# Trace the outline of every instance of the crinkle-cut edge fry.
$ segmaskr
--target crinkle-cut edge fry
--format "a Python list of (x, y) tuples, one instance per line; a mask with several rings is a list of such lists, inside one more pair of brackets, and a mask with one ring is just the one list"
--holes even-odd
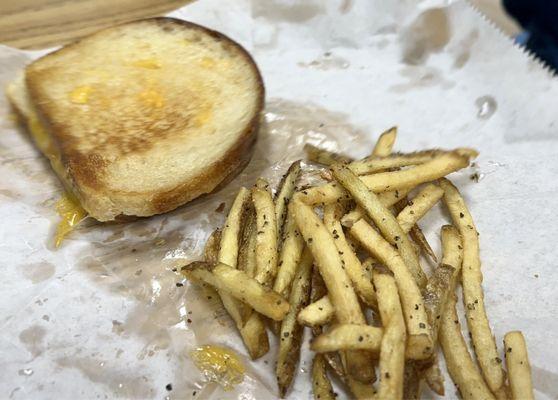
[(467, 348), (465, 341), (461, 332), (461, 326), (459, 322), (456, 310), (456, 295), (452, 294), (445, 313), (442, 318), (441, 327), (439, 337), (449, 374), (465, 400), (496, 400), (488, 387), (472, 359)]
[[(355, 292), (348, 276), (342, 265), (334, 240), (323, 223), (310, 206), (298, 200), (295, 195), (293, 202), (293, 213), (299, 229), (308, 247), (312, 253), (317, 266), (329, 292), (329, 297), (336, 310), (336, 318), (341, 323), (348, 323), (365, 324), (366, 321)], [(370, 355), (359, 351), (351, 351), (348, 360), (348, 371), (351, 376), (362, 382), (368, 382), (374, 379), (375, 374)]]
[(504, 374), (498, 354), (496, 343), (487, 316), (484, 303), (484, 295), (481, 283), (483, 279), (481, 269), (478, 234), (472, 218), (463, 198), (455, 186), (448, 179), (440, 179), (439, 183), (445, 193), (444, 200), (454, 223), (462, 236), (463, 258), (461, 279), (463, 290), (463, 297), (468, 325), (474, 345), (475, 353), (485, 379), (492, 392), (498, 396), (504, 389)]
[(523, 335), (520, 331), (507, 332), (504, 338), (504, 348), (506, 363), (512, 398), (514, 400), (527, 400), (534, 399), (534, 396), (531, 373), (531, 368), (528, 356), (526, 344)]
[(380, 372), (379, 377), (379, 386), (376, 398), (390, 400), (401, 399), (403, 395), (403, 384), (404, 374), (406, 339), (406, 330), (398, 292), (398, 288), (392, 276), (374, 271), (373, 276), (374, 284), (376, 288), (378, 300), (378, 307), (384, 330), (381, 345), (379, 367)]

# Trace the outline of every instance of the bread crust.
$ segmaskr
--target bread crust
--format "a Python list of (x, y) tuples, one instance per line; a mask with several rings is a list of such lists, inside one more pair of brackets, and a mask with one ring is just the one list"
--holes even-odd
[[(159, 190), (136, 192), (108, 189), (102, 180), (105, 163), (102, 154), (77, 152), (70, 142), (76, 139), (58, 129), (55, 133), (47, 118), (48, 108), (56, 105), (33, 101), (33, 106), (42, 124), (49, 134), (53, 146), (57, 149), (66, 173), (59, 177), (67, 188), (71, 188), (90, 215), (101, 221), (114, 220), (118, 215), (147, 216), (168, 212), (204, 194), (214, 191), (223, 181), (231, 179), (245, 167), (252, 155), (257, 136), (261, 111), (263, 110), (265, 93), (264, 84), (258, 68), (249, 53), (239, 44), (223, 34), (187, 21), (164, 17), (157, 17), (131, 22), (123, 25), (142, 23), (155, 23), (165, 31), (180, 28), (199, 31), (219, 41), (224, 47), (233, 46), (235, 51), (245, 60), (257, 82), (256, 108), (249, 122), (233, 144), (220, 159), (213, 161), (197, 174), (178, 184), (169, 190)], [(31, 63), (26, 72), (26, 85), (32, 99), (38, 98), (40, 89), (36, 83), (40, 79), (47, 79), (35, 72)], [(64, 52), (71, 52), (81, 42), (77, 41), (43, 57), (44, 60)]]

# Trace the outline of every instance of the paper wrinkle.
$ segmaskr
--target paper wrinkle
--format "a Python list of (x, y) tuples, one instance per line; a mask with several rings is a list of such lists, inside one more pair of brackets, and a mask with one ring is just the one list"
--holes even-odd
[[(310, 143), (357, 157), (368, 155), (379, 132), (396, 124), (400, 126), (396, 150), (409, 151), (430, 147), (474, 146), (482, 153), (474, 166), (453, 175), (469, 204), (480, 234), (487, 311), (499, 346), (506, 331), (520, 329), (526, 336), (538, 398), (557, 398), (558, 352), (550, 345), (558, 339), (558, 298), (554, 287), (558, 277), (557, 252), (553, 243), (558, 234), (555, 199), (558, 194), (558, 153), (556, 109), (558, 82), (461, 1), (329, 1), (244, 1), (205, 0), (190, 5), (170, 14), (222, 31), (245, 46), (254, 55), (266, 83), (267, 105), (254, 157), (246, 169), (224, 188), (167, 214), (122, 224), (100, 224), (88, 219), (56, 252), (52, 248), (52, 235), (57, 218), (54, 208), (62, 187), (23, 129), (18, 128), (5, 98), (0, 95), (0, 254), (3, 276), (0, 286), (1, 367), (0, 394), (7, 398), (125, 398), (265, 399), (277, 396), (274, 368), (276, 342), (270, 334), (272, 351), (257, 362), (249, 362), (238, 334), (213, 292), (192, 285), (173, 269), (200, 257), (205, 240), (213, 229), (221, 225), (240, 185), (251, 186), (259, 175), (276, 185), (291, 162), (303, 158), (303, 144)], [(221, 344), (236, 350), (245, 362), (249, 375), (233, 391), (225, 392), (215, 383), (206, 383), (188, 358), (189, 351), (202, 344)], [(45, 52), (20, 51), (0, 46), (0, 83), (3, 88), (27, 62)], [(310, 355), (307, 342), (290, 398), (310, 398)], [(445, 212), (438, 206), (420, 222), (433, 248), (438, 251), (439, 226), (447, 221)], [(319, 180), (319, 168), (304, 162), (312, 180)], [(453, 386), (446, 375), (447, 398), (456, 398)], [(432, 20), (444, 29), (431, 30)]]

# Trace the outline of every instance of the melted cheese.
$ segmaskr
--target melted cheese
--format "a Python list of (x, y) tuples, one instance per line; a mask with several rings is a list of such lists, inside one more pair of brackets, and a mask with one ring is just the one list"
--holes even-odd
[(87, 104), (89, 100), (89, 96), (93, 89), (91, 86), (79, 86), (74, 89), (69, 93), (69, 97), (72, 102), (76, 104)]
[(197, 367), (204, 375), (206, 379), (219, 383), (225, 390), (230, 390), (236, 385), (243, 381), (245, 371), (245, 367), (237, 355), (232, 350), (219, 346), (207, 345), (198, 348), (190, 353), (191, 358)]
[(55, 247), (58, 248), (61, 244), (63, 240), (81, 221), (87, 217), (87, 212), (82, 207), (77, 199), (73, 196), (67, 193), (65, 193), (58, 201), (56, 204), (56, 210), (62, 220), (58, 224), (55, 235)]
[[(61, 244), (63, 240), (83, 219), (87, 217), (87, 213), (80, 204), (78, 199), (66, 192), (56, 204), (56, 212), (60, 215), (61, 219), (56, 229), (55, 238), (55, 247), (58, 248)], [(36, 115), (32, 114), (28, 118), (28, 128), (37, 146), (49, 160), (53, 168), (59, 175), (63, 176), (64, 169), (59, 157), (46, 130)]]

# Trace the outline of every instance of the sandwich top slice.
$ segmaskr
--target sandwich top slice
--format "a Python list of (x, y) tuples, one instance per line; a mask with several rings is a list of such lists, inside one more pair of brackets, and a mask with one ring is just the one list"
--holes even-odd
[(263, 83), (256, 65), (248, 53), (239, 45), (222, 34), (191, 23), (170, 18), (151, 18), (108, 28), (62, 48), (31, 63), (20, 77), (7, 88), (8, 97), (27, 124), (37, 146), (49, 159), (54, 170), (66, 188), (92, 217), (100, 221), (112, 220), (121, 215), (148, 216), (169, 211), (205, 193), (211, 192), (221, 183), (241, 170), (251, 157), (264, 97)]

